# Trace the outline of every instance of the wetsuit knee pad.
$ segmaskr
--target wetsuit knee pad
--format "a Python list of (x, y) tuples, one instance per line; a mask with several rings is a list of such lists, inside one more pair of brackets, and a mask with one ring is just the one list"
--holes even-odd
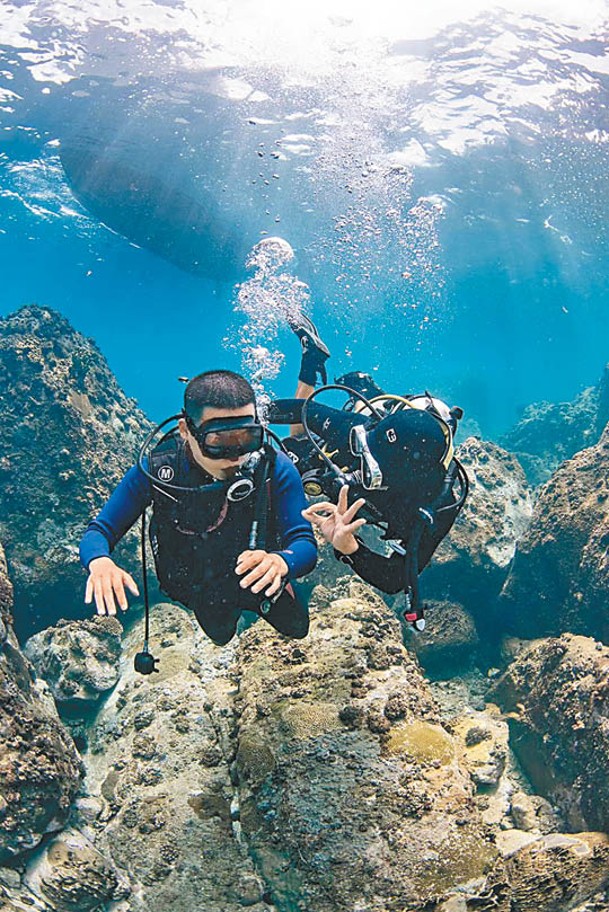
[(310, 624), (308, 614), (305, 621), (293, 627), (289, 632), (285, 632), (284, 635), (288, 636), (294, 639), (303, 639), (307, 637), (309, 630)]
[(307, 604), (298, 597), (292, 586), (288, 585), (267, 612), (259, 608), (259, 614), (279, 632), (286, 636), (297, 639), (302, 639), (307, 636), (309, 629), (309, 614)]
[(199, 611), (195, 611), (195, 616), (199, 625), (205, 634), (213, 641), (215, 645), (222, 646), (226, 645), (235, 635), (239, 616), (231, 617), (229, 621), (225, 618), (216, 618)]
[(219, 638), (217, 634), (212, 635), (202, 628), (215, 645), (221, 647), (227, 645), (234, 636), (236, 632), (236, 628)]

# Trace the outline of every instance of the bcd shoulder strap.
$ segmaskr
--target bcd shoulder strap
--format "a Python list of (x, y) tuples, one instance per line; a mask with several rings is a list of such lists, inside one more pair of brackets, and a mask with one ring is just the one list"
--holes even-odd
[(183, 445), (176, 429), (165, 435), (149, 454), (149, 470), (151, 475), (158, 480), (160, 485), (164, 483), (172, 484), (173, 483), (180, 484), (184, 466), (184, 460)]
[(276, 466), (276, 451), (266, 443), (263, 448), (264, 454), (258, 477), (256, 481), (256, 499), (253, 522), (250, 532), (249, 544), (250, 550), (266, 550), (268, 530), (268, 523), (271, 494), (271, 480)]

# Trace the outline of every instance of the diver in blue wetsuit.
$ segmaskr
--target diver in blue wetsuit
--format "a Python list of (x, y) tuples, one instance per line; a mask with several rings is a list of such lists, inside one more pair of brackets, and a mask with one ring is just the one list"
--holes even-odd
[[(128, 471), (97, 517), (89, 524), (80, 544), (81, 561), (89, 573), (84, 601), (95, 602), (98, 614), (116, 614), (117, 607), (127, 610), (126, 590), (139, 595), (134, 579), (109, 557), (116, 544), (151, 503), (150, 539), (160, 586), (167, 595), (192, 609), (201, 627), (217, 645), (225, 645), (234, 635), (241, 612), (248, 609), (260, 615), (285, 636), (305, 638), (309, 624), (308, 609), (295, 593), (290, 581), (305, 575), (316, 565), (317, 551), (311, 524), (300, 515), (307, 505), (300, 476), (288, 457), (264, 443), (264, 428), (257, 420), (254, 391), (246, 379), (230, 371), (208, 371), (191, 380), (185, 390), (183, 413), (165, 422), (150, 435), (141, 452), (139, 462)], [(177, 421), (177, 425), (152, 446), (155, 436), (165, 424)]]

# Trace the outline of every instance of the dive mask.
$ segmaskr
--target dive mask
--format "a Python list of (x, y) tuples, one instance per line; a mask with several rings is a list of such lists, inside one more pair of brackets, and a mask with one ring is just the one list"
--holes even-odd
[(185, 420), (189, 430), (196, 440), (203, 455), (212, 460), (229, 459), (235, 459), (260, 449), (263, 445), (264, 429), (254, 416), (241, 416), (233, 418), (225, 418), (211, 419), (197, 426), (189, 415), (185, 414)]

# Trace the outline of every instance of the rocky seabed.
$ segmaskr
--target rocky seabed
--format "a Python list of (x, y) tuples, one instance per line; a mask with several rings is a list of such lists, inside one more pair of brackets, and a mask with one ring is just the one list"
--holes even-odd
[[(586, 638), (562, 637), (523, 646), (504, 674), (488, 680), (475, 671), (429, 684), (415, 655), (402, 645), (398, 621), (379, 596), (358, 581), (345, 580), (332, 592), (319, 585), (314, 592), (312, 631), (307, 641), (286, 641), (261, 622), (246, 630), (235, 643), (218, 650), (201, 633), (186, 610), (167, 603), (154, 606), (151, 637), (160, 660), (158, 674), (144, 679), (133, 671), (133, 655), (141, 648), (142, 620), (123, 634), (120, 652), (115, 649), (118, 621), (110, 619), (67, 623), (43, 632), (26, 650), (50, 678), (43, 686), (23, 654), (21, 671), (40, 692), (40, 707), (30, 709), (32, 730), (3, 762), (4, 785), (8, 760), (15, 771), (15, 794), (0, 823), (4, 867), (0, 868), (1, 910), (144, 912), (152, 908), (233, 912), (237, 910), (399, 912), (467, 912), (471, 910), (550, 912), (606, 910), (603, 891), (609, 880), (609, 842), (603, 831), (606, 815), (603, 755), (606, 724), (603, 701), (609, 649)], [(577, 745), (569, 747), (568, 732), (558, 731), (559, 754), (526, 748), (554, 777), (549, 799), (535, 792), (510, 748), (510, 737), (543, 740), (553, 717), (578, 734)], [(49, 756), (32, 762), (32, 740), (40, 730), (43, 703), (63, 753), (48, 739)], [(34, 827), (32, 813), (20, 820), (18, 806), (31, 801), (34, 787), (49, 819)], [(77, 696), (64, 690), (66, 676), (81, 685)], [(51, 692), (64, 719), (60, 723)], [(80, 759), (69, 732), (80, 746)]]

